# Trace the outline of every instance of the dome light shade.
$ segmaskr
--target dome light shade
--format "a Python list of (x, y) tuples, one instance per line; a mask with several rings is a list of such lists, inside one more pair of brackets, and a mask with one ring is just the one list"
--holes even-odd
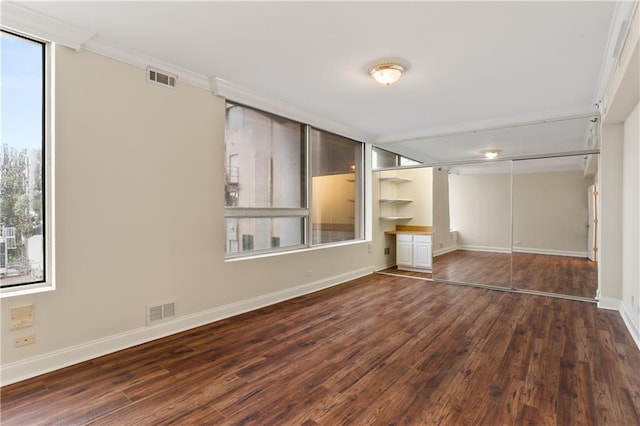
[(485, 150), (481, 151), (481, 155), (482, 154), (488, 159), (494, 159), (498, 157), (498, 156), (501, 152), (501, 150), (493, 149), (489, 149), (491, 150)]
[(370, 75), (379, 83), (388, 86), (398, 81), (404, 72), (408, 69), (408, 65), (399, 60), (382, 60), (384, 61), (379, 61), (369, 66), (367, 70)]

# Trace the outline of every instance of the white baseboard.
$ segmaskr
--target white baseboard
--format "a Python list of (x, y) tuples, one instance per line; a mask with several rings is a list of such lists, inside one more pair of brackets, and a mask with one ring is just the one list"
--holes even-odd
[(597, 306), (601, 309), (613, 310), (620, 311), (622, 305), (621, 300), (617, 299), (609, 298), (599, 298)]
[(456, 246), (452, 246), (448, 247), (433, 251), (433, 257), (435, 257), (446, 254), (452, 252), (456, 251), (459, 248)]
[(491, 246), (469, 245), (457, 245), (457, 249), (461, 250), (474, 251), (486, 252), (507, 253), (511, 253), (512, 251), (510, 247), (495, 247)]
[(637, 346), (640, 351), (640, 329), (636, 323), (633, 320), (624, 303), (621, 303), (620, 313), (625, 324)]
[(514, 247), (513, 252), (548, 255), (585, 258), (588, 256), (588, 252), (568, 251), (548, 249), (532, 248), (522, 247)]
[(244, 300), (182, 317), (149, 327), (140, 328), (84, 343), (0, 366), (1, 385), (3, 386), (95, 358), (140, 344), (214, 322), (226, 318), (237, 315), (330, 287), (370, 274), (375, 270), (371, 266), (325, 279)]

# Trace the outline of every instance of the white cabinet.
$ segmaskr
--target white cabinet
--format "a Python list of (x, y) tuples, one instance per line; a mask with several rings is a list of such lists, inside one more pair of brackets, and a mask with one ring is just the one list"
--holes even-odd
[(432, 241), (430, 235), (397, 234), (396, 239), (396, 262), (399, 269), (423, 271), (431, 271), (432, 267)]
[(398, 266), (412, 266), (413, 260), (413, 243), (411, 235), (398, 234), (396, 240), (396, 262)]

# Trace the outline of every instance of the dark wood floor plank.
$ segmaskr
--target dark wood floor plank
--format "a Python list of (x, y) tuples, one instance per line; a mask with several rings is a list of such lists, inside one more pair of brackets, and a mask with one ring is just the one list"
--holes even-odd
[(324, 425), (345, 424), (538, 425), (573, 424), (640, 425), (640, 354), (618, 313), (600, 310), (588, 303), (526, 295), (374, 274), (345, 284), (154, 341), (2, 388), (0, 422), (11, 425), (62, 424), (136, 425), (179, 424), (277, 424)]

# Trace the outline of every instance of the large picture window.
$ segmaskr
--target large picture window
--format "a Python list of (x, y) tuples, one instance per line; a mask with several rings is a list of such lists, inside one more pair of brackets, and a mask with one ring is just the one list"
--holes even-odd
[(1, 65), (1, 99), (2, 143), (0, 149), (0, 285), (3, 289), (45, 282), (46, 276), (45, 181), (45, 44), (7, 32), (2, 30), (0, 43)]
[(226, 111), (225, 206), (226, 238), (226, 254), (230, 257), (304, 248), (314, 245), (361, 239), (361, 171), (363, 144), (335, 135), (315, 129), (303, 124), (244, 106), (228, 102)]

